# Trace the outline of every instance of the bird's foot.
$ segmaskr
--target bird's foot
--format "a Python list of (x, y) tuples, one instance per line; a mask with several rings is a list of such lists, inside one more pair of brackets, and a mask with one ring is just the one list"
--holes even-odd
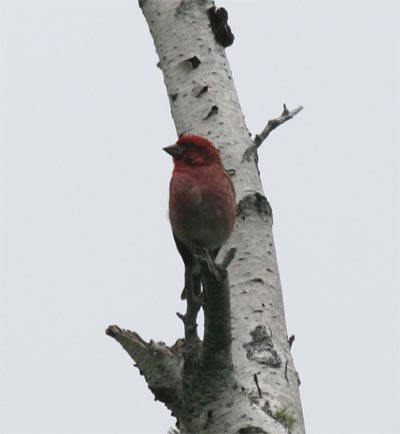
[(214, 263), (214, 266), (212, 270), (209, 271), (213, 274), (213, 275), (215, 279), (219, 282), (223, 281), (226, 277), (227, 276), (227, 272), (225, 268), (219, 264)]
[[(191, 301), (192, 299), (194, 303), (201, 306), (204, 304), (205, 296), (204, 292), (200, 288), (197, 292), (193, 292), (193, 293), (191, 296)], [(181, 300), (185, 300), (188, 298), (187, 293), (188, 295), (188, 290), (187, 292), (186, 287), (184, 287), (181, 293), (181, 297), (180, 295)]]

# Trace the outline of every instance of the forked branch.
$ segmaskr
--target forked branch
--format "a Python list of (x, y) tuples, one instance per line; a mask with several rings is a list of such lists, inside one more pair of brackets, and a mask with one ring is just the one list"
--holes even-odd
[(243, 156), (243, 161), (250, 161), (251, 156), (256, 153), (257, 150), (266, 139), (272, 131), (282, 124), (291, 119), (296, 115), (302, 110), (303, 110), (303, 106), (300, 106), (290, 112), (287, 108), (285, 103), (283, 106), (283, 111), (281, 115), (275, 119), (269, 120), (266, 126), (261, 133), (256, 135), (253, 141), (253, 145), (248, 148), (245, 152)]
[(288, 110), (285, 104), (283, 104), (284, 109), (281, 115), (275, 119), (269, 120), (266, 126), (262, 132), (256, 135), (253, 142), (256, 148), (258, 148), (273, 130), (282, 124), (291, 119), (302, 110), (303, 110), (303, 106), (300, 106), (295, 109), (291, 111)]

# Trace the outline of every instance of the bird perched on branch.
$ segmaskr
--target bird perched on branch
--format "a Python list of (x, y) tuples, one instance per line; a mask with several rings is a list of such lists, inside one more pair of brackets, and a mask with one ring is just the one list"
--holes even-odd
[[(189, 266), (193, 270), (198, 264), (199, 258), (203, 258), (210, 269), (215, 265), (214, 260), (222, 244), (229, 238), (234, 226), (236, 215), (235, 191), (230, 176), (223, 167), (219, 152), (210, 141), (202, 137), (194, 135), (184, 135), (173, 145), (162, 148), (173, 157), (174, 167), (170, 184), (169, 213), (173, 234), (177, 248), (182, 257), (186, 270)], [(193, 276), (193, 290), (196, 296), (200, 294), (200, 278), (198, 274)], [(182, 300), (186, 297), (184, 288), (182, 295)]]

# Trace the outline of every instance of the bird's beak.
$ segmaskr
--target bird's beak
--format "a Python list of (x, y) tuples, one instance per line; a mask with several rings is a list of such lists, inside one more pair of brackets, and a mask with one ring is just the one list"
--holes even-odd
[(180, 156), (182, 153), (182, 149), (175, 144), (163, 148), (163, 150), (173, 157), (175, 158)]

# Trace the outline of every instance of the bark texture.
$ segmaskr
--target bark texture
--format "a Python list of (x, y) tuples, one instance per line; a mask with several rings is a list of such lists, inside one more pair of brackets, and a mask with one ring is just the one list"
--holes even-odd
[[(200, 307), (199, 302), (188, 294), (188, 311), (183, 317), (186, 340), (179, 340), (172, 348), (160, 343), (146, 343), (135, 333), (112, 326), (106, 332), (118, 341), (136, 362), (156, 398), (164, 402), (177, 418), (181, 433), (236, 433), (301, 434), (305, 432), (299, 393), (298, 375), (293, 365), (285, 322), (281, 286), (272, 232), (272, 211), (263, 191), (257, 165), (257, 148), (261, 142), (253, 142), (246, 127), (223, 46), (213, 31), (225, 32), (223, 24), (210, 26), (210, 10), (215, 4), (209, 0), (143, 0), (139, 2), (154, 40), (169, 97), (172, 115), (178, 135), (186, 133), (195, 134), (209, 138), (220, 149), (225, 168), (231, 172), (236, 191), (238, 206), (236, 227), (229, 241), (221, 251), (217, 259), (226, 265), (230, 275), (219, 281), (210, 273), (206, 277), (209, 296), (204, 306), (205, 332), (203, 343), (197, 336), (195, 318)], [(279, 123), (291, 118), (285, 108)], [(233, 42), (233, 35), (227, 31), (224, 41)]]

